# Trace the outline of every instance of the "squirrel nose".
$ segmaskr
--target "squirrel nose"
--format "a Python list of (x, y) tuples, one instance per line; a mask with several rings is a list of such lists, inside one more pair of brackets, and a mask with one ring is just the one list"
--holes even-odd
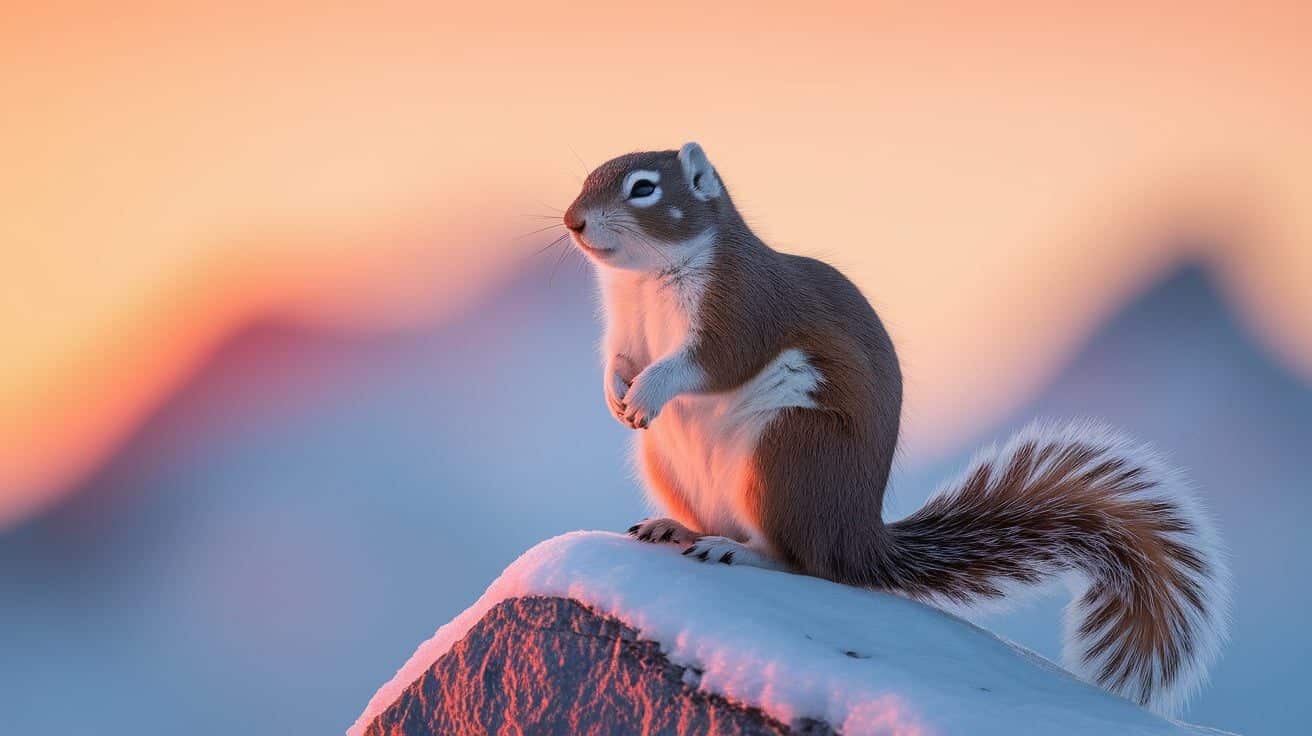
[(576, 233), (582, 233), (586, 226), (586, 219), (579, 211), (583, 209), (572, 204), (565, 212), (563, 218), (564, 225), (570, 230)]

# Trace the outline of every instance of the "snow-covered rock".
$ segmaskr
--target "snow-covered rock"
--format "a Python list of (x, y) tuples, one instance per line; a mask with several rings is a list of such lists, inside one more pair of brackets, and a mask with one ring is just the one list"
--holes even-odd
[(539, 544), (506, 569), (475, 604), (437, 631), (375, 695), (347, 735), (437, 733), (468, 730), (495, 732), (507, 726), (530, 732), (778, 733), (789, 730), (811, 733), (876, 734), (1194, 734), (1218, 732), (1169, 721), (1074, 678), (1055, 665), (954, 616), (898, 596), (852, 588), (805, 576), (689, 560), (675, 546), (646, 544), (612, 533), (574, 532)]
[[(656, 642), (639, 639), (635, 630), (614, 618), (602, 616), (567, 598), (533, 596), (506, 600), (493, 607), (468, 634), (413, 683), (367, 727), (366, 736), (497, 733), (573, 736), (584, 734), (788, 734), (790, 728), (760, 711), (696, 688), (697, 670), (671, 664)], [(815, 723), (814, 734), (832, 733), (829, 729)]]

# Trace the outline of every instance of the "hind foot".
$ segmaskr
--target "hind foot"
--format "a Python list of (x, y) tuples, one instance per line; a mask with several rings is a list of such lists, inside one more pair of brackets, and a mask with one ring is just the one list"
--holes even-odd
[(722, 536), (702, 536), (694, 541), (682, 554), (703, 562), (714, 562), (731, 565), (742, 565), (787, 572), (787, 567), (773, 558), (758, 551), (751, 546)]

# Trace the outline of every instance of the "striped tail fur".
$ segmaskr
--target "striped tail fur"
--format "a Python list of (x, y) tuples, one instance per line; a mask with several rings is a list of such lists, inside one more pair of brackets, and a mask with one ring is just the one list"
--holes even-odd
[(1174, 715), (1206, 680), (1206, 671), (1224, 642), (1228, 617), (1228, 573), (1213, 525), (1178, 472), (1164, 464), (1151, 450), (1099, 426), (1076, 424), (1059, 427), (1029, 426), (1000, 449), (991, 447), (976, 458), (960, 481), (939, 491), (917, 512), (888, 526), (893, 586), (909, 596), (951, 606), (975, 605), (1054, 576), (1068, 576), (1077, 582), (1076, 594), (1066, 613), (1063, 665), (1077, 676), (1167, 716)]

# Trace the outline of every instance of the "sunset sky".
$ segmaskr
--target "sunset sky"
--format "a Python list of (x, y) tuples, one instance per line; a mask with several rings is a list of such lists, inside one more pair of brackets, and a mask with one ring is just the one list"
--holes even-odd
[(247, 7), (194, 3), (8, 7), (0, 31), (0, 249), (0, 528), (40, 508), (97, 465), (232, 332), (255, 319), (273, 317), (342, 330), (407, 329), (442, 321), (518, 271), (545, 237), (515, 239), (572, 199), (584, 168), (626, 151), (701, 141), (749, 220), (776, 248), (825, 257), (853, 277), (886, 318), (908, 375), (907, 446), (912, 458), (931, 456), (1035, 392), (1080, 339), (1136, 289), (1183, 259), (1210, 262), (1263, 345), (1303, 376), (1312, 375), (1312, 12), (1295, 3), (1236, 13), (1192, 3), (1087, 15), (1042, 4), (994, 4), (983, 14), (863, 3), (859, 9), (810, 3), (805, 20), (767, 14), (760, 6), (612, 9), (600, 3), (552, 7), (420, 3), (353, 10), (272, 0)]

